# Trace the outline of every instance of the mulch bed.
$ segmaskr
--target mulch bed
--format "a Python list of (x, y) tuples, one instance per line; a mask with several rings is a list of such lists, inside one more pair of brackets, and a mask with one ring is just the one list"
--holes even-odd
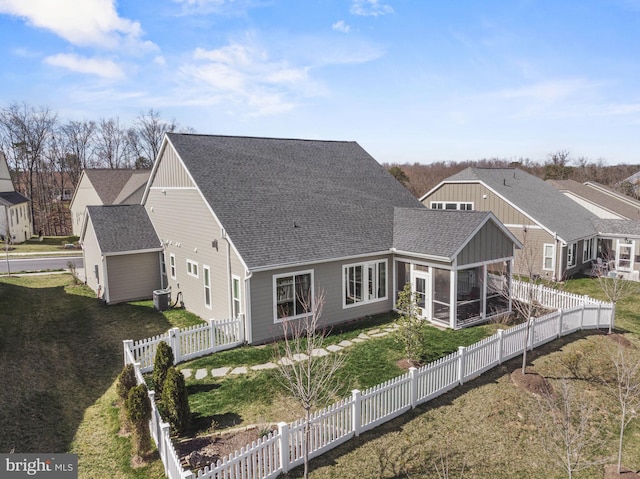
[(183, 467), (193, 470), (200, 469), (215, 463), (227, 456), (261, 438), (262, 429), (255, 427), (233, 431), (223, 434), (215, 434), (207, 436), (200, 436), (193, 438), (184, 439), (176, 443), (176, 449), (182, 463)]
[(511, 374), (511, 381), (518, 387), (526, 391), (539, 397), (547, 397), (550, 395), (554, 394), (553, 388), (549, 382), (541, 375), (529, 369), (523, 374), (521, 368), (516, 368)]
[(620, 473), (617, 472), (617, 465), (605, 465), (605, 474), (604, 479), (640, 479), (640, 474), (622, 467), (622, 472)]

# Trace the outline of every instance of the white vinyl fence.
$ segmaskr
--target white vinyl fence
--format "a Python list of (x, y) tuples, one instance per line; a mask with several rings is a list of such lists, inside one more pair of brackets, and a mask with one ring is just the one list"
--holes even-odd
[[(152, 371), (157, 345), (162, 341), (166, 342), (172, 349), (174, 357), (174, 364), (176, 364), (202, 356), (236, 347), (244, 342), (243, 316), (233, 320), (208, 320), (206, 324), (192, 326), (184, 329), (172, 328), (164, 334), (138, 341), (126, 340), (124, 344), (125, 351), (129, 351), (133, 358), (132, 363), (139, 363), (141, 372), (146, 373)], [(125, 364), (127, 364), (127, 356), (125, 352)]]
[[(478, 376), (484, 372), (523, 352), (526, 329), (530, 328), (528, 350), (581, 329), (609, 328), (614, 322), (614, 309), (612, 305), (577, 296), (582, 302), (567, 309), (562, 309), (506, 330), (500, 330), (494, 335), (468, 347), (461, 347), (455, 352), (418, 369), (412, 368), (405, 374), (364, 391), (354, 390), (350, 398), (345, 399), (313, 414), (311, 421), (310, 458), (316, 457), (360, 434), (392, 419)], [(303, 460), (304, 419), (291, 423), (279, 423), (277, 430), (216, 463), (195, 472), (183, 470), (169, 440), (168, 425), (161, 422), (154, 404), (154, 419), (149, 423), (169, 479), (210, 479), (261, 479), (274, 478), (301, 464)], [(553, 299), (549, 289), (545, 288), (541, 297), (547, 302), (571, 300), (574, 295)], [(132, 354), (125, 345), (125, 362), (132, 359)], [(137, 370), (137, 377), (141, 380), (143, 375)]]

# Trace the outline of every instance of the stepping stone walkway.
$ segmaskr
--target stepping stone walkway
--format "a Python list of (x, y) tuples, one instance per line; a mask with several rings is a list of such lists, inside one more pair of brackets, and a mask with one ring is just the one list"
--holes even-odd
[[(209, 372), (213, 378), (218, 378), (225, 377), (229, 375), (240, 375), (247, 374), (249, 370), (254, 371), (268, 370), (277, 368), (278, 364), (285, 365), (292, 365), (299, 361), (303, 361), (308, 359), (307, 354), (296, 354), (292, 359), (282, 358), (275, 363), (269, 362), (248, 367), (244, 366), (234, 367), (236, 368), (227, 367), (213, 368), (210, 372), (206, 369), (202, 368), (195, 370), (195, 377), (196, 380), (201, 380), (207, 377)], [(314, 349), (311, 354), (314, 357), (320, 357), (341, 351), (357, 343), (361, 343), (371, 339), (383, 337), (398, 330), (398, 325), (395, 324), (381, 328), (372, 329), (364, 333), (360, 333), (358, 337), (353, 338), (350, 340), (344, 340), (337, 344), (329, 345), (324, 348)], [(191, 378), (194, 374), (193, 369), (186, 368), (181, 370), (185, 379)]]

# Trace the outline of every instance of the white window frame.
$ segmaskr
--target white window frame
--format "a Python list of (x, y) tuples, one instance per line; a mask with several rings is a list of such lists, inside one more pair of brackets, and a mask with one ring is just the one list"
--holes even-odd
[[(387, 259), (383, 259), (359, 263), (355, 263), (343, 265), (342, 272), (342, 304), (343, 308), (349, 308), (386, 300), (388, 298), (389, 284), (389, 271)], [(349, 269), (362, 267), (361, 288), (361, 299), (354, 298), (353, 302), (347, 303), (348, 296), (347, 290), (349, 279)], [(380, 286), (379, 282), (380, 278), (380, 265), (384, 264), (384, 296), (378, 296)], [(373, 269), (373, 278), (370, 278), (369, 272)]]
[[(286, 317), (287, 320), (298, 319), (308, 316), (314, 313), (316, 306), (315, 302), (314, 281), (314, 270), (304, 270), (302, 271), (298, 271), (273, 275), (273, 313), (274, 323), (280, 323), (286, 318), (278, 316), (279, 304), (282, 304), (285, 300), (289, 301), (289, 298), (278, 298), (278, 280), (285, 278), (291, 278), (292, 280), (293, 294), (295, 295), (296, 284), (295, 283), (295, 277), (299, 276), (308, 275), (310, 276), (310, 295), (312, 303), (312, 311), (300, 312), (291, 316)], [(293, 299), (294, 307), (295, 309), (296, 302), (295, 297)]]
[(241, 281), (240, 276), (232, 275), (232, 311), (233, 319), (236, 319), (241, 313)]
[(577, 242), (572, 242), (574, 243), (569, 243), (567, 246), (567, 268), (571, 268), (576, 266), (577, 258), (576, 259), (577, 253)]
[(585, 263), (592, 260), (594, 257), (594, 250), (595, 238), (591, 238), (583, 240), (583, 258), (582, 262)]
[(187, 274), (195, 278), (199, 278), (199, 267), (198, 263), (192, 260), (188, 259), (186, 260), (187, 268)]
[[(544, 243), (543, 246), (543, 258), (542, 269), (546, 271), (554, 271), (555, 267), (555, 245), (551, 243)], [(551, 259), (551, 267), (547, 268), (546, 265), (546, 261), (547, 257)], [(547, 247), (551, 247), (551, 254), (547, 256)]]
[[(203, 277), (204, 297), (204, 304), (207, 309), (212, 309), (212, 300), (211, 277), (211, 270), (209, 266), (202, 264)], [(207, 292), (208, 294), (208, 303), (207, 300)]]
[(169, 257), (170, 261), (169, 260), (170, 266), (170, 275), (171, 279), (176, 280), (177, 276), (176, 271), (177, 271), (176, 266), (176, 259), (175, 255), (176, 254), (170, 253)]
[[(443, 210), (465, 210), (470, 211), (474, 210), (474, 206), (473, 202), (446, 201), (430, 201), (430, 209)], [(456, 208), (447, 208), (448, 205), (452, 205)]]

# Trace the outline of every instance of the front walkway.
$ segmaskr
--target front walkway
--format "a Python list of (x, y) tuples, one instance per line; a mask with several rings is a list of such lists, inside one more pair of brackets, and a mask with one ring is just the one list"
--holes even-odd
[[(214, 378), (218, 378), (231, 377), (246, 374), (252, 371), (257, 371), (277, 368), (278, 364), (272, 362), (251, 366), (233, 366), (214, 368), (210, 370), (203, 368), (194, 370), (190, 368), (181, 369), (181, 371), (186, 380), (193, 376), (196, 380), (202, 380), (206, 378), (210, 375)], [(396, 331), (398, 326), (394, 323), (382, 328), (371, 329), (350, 340), (344, 340), (337, 344), (329, 345), (323, 348), (313, 350), (312, 355), (317, 356), (324, 356), (329, 354), (338, 352), (355, 344), (364, 342), (368, 340), (383, 337)], [(293, 358), (294, 362), (308, 359), (308, 355), (303, 354)], [(277, 362), (285, 366), (290, 359), (282, 358)]]

